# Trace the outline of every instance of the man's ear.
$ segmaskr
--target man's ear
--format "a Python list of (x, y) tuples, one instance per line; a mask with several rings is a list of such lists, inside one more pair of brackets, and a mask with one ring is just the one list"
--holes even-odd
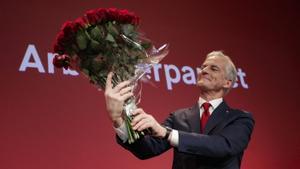
[(230, 89), (233, 84), (231, 83), (233, 83), (232, 80), (229, 80), (227, 78), (223, 86), (225, 89)]

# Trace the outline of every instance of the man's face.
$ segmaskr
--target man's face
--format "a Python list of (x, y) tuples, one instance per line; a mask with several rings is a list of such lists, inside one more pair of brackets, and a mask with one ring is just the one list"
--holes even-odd
[(226, 64), (229, 64), (228, 60), (225, 58), (213, 56), (211, 56), (205, 60), (201, 67), (201, 72), (198, 73), (198, 77), (197, 84), (201, 89), (201, 90), (208, 91), (219, 91), (224, 89), (225, 88), (229, 88), (231, 84), (231, 81), (226, 79)]

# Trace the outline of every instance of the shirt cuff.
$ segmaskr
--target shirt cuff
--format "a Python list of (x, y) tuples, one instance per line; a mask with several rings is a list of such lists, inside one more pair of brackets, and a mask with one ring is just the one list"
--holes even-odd
[(128, 134), (125, 122), (124, 122), (117, 128), (113, 127), (117, 135), (123, 142), (124, 144), (128, 139)]
[(173, 147), (177, 147), (179, 142), (179, 135), (178, 130), (174, 130), (174, 128), (171, 132), (169, 138), (168, 136), (168, 140)]

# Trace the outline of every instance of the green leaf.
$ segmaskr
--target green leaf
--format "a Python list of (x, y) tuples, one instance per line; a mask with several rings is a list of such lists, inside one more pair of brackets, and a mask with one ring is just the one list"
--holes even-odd
[(95, 40), (100, 41), (101, 37), (101, 30), (96, 26), (91, 30), (90, 35), (90, 37)]
[(149, 42), (145, 42), (141, 44), (144, 49), (148, 49), (153, 45)]
[(86, 36), (85, 32), (81, 31), (78, 31), (77, 35), (76, 36), (76, 41), (78, 46), (80, 50), (82, 50), (86, 49), (88, 41), (87, 37)]
[(130, 36), (134, 33), (135, 29), (133, 25), (129, 24), (126, 24), (122, 26), (122, 29), (124, 33), (126, 36)]
[(105, 39), (106, 40), (111, 42), (115, 42), (115, 40), (113, 36), (109, 33), (108, 33)]
[(116, 25), (111, 22), (108, 22), (107, 27), (108, 32), (111, 34), (117, 36), (115, 35), (119, 35), (119, 31), (118, 30), (115, 26)]
[(100, 37), (98, 38), (103, 39), (105, 38), (105, 33), (106, 35), (104, 26), (98, 25), (97, 26), (100, 31)]
[(93, 51), (97, 51), (98, 52), (101, 48), (100, 43), (99, 42), (95, 40), (91, 40), (90, 42), (90, 46)]

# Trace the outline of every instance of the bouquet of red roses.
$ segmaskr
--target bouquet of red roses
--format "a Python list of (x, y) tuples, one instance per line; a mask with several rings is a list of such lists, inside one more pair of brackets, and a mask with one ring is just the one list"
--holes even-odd
[(54, 51), (56, 54), (53, 60), (53, 64), (58, 68), (73, 69), (80, 71), (88, 77), (91, 83), (95, 84), (99, 89), (105, 89), (107, 74), (112, 71), (114, 74), (112, 81), (114, 86), (123, 81), (130, 80), (134, 90), (135, 96), (127, 100), (124, 106), (124, 111), (126, 114), (126, 124), (129, 137), (128, 142), (132, 143), (139, 138), (141, 133), (132, 130), (130, 123), (132, 118), (131, 113), (136, 107), (140, 100), (141, 93), (140, 80), (146, 72), (146, 71), (168, 54), (168, 45), (164, 45), (158, 49), (155, 48), (149, 39), (147, 39), (138, 31), (139, 17), (126, 10), (120, 10), (112, 8), (106, 9), (100, 8), (93, 10), (87, 11), (84, 16), (78, 18), (74, 21), (69, 21), (65, 22), (57, 36), (54, 46)]

